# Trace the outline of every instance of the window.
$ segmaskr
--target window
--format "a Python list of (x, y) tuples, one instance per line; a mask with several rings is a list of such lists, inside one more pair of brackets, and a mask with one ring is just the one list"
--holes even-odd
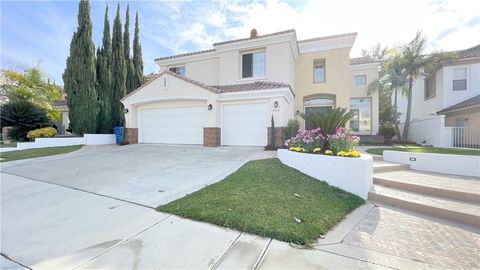
[(258, 51), (260, 52), (246, 53), (242, 54), (242, 78), (252, 78), (261, 77), (265, 76), (265, 51)]
[(433, 97), (436, 95), (435, 78), (435, 76), (433, 75), (426, 78), (425, 77), (424, 84), (424, 98), (425, 100)]
[(354, 115), (350, 122), (350, 127), (354, 132), (370, 134), (371, 132), (371, 98), (351, 98), (350, 101), (350, 110)]
[(321, 83), (325, 82), (325, 59), (316, 59), (318, 60), (314, 60), (314, 83)]
[(170, 71), (175, 73), (181, 76), (185, 76), (185, 72), (186, 70), (185, 66), (179, 66), (175, 67), (170, 67), (169, 69)]
[[(309, 98), (304, 101), (304, 104), (305, 114), (310, 113), (327, 111), (333, 109), (335, 106), (335, 100), (334, 98), (326, 97), (317, 97), (313, 98)], [(311, 123), (305, 122), (305, 130), (310, 129), (312, 128), (310, 124)]]
[(467, 69), (465, 68), (454, 68), (453, 71), (453, 75), (452, 88), (454, 91), (463, 90), (467, 90)]
[(365, 86), (366, 84), (366, 75), (355, 75), (354, 77), (355, 85), (358, 86)]

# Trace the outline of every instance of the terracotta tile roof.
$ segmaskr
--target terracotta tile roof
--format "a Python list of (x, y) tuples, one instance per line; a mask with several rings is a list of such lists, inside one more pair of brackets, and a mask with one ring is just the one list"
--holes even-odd
[(480, 57), (480, 44), (479, 44), (475, 46), (464, 50), (456, 51), (458, 59), (459, 58), (465, 58)]
[(369, 56), (364, 56), (366, 57), (351, 58), (350, 61), (350, 65), (366, 64), (370, 63), (381, 62), (379, 61), (374, 59)]
[(297, 42), (300, 43), (315, 41), (325, 40), (338, 38), (350, 36), (355, 36), (358, 34), (355, 32), (350, 33), (340, 34), (327, 36), (312, 38), (310, 39), (300, 40)]
[(239, 39), (232, 40), (214, 43), (213, 46), (215, 46), (229, 44), (244, 41), (262, 38), (278, 35), (289, 33), (295, 33), (295, 30), (293, 29), (288, 29), (290, 30), (286, 30), (278, 32), (268, 34), (264, 35), (260, 35), (255, 37), (251, 37)]
[(217, 89), (222, 93), (241, 92), (250, 91), (263, 90), (272, 89), (287, 88), (291, 89), (290, 85), (286, 83), (273, 82), (259, 81), (254, 81), (256, 82), (242, 84), (222, 85), (210, 86)]
[(209, 50), (204, 50), (192, 52), (180, 54), (168, 56), (156, 58), (153, 60), (158, 61), (159, 61), (176, 58), (188, 56), (200, 54), (202, 54), (215, 51), (214, 49), (207, 49)]
[(439, 114), (445, 114), (452, 111), (459, 110), (474, 106), (479, 105), (480, 105), (480, 95), (478, 95), (476, 96), (471, 98), (456, 104), (441, 110), (436, 113)]

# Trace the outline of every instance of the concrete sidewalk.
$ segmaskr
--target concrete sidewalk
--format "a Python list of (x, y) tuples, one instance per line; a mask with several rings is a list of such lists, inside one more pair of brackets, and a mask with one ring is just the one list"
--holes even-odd
[(158, 212), (153, 209), (77, 190), (2, 173), (1, 178), (2, 222), (1, 226), (2, 244), (2, 269), (22, 269), (21, 265), (36, 269), (91, 269), (95, 268), (112, 269), (143, 269), (147, 268), (166, 269), (172, 268), (181, 269), (189, 268), (202, 269), (271, 269), (352, 268), (384, 268), (377, 265), (315, 249), (307, 250), (294, 248), (285, 243), (205, 223), (190, 220)]

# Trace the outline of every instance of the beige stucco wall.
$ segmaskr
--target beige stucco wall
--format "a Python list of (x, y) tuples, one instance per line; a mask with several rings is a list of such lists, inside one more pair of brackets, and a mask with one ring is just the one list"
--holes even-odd
[[(126, 128), (138, 128), (138, 113), (140, 109), (150, 108), (173, 107), (195, 106), (212, 104), (215, 108), (207, 114), (206, 127), (214, 127), (218, 126), (218, 123), (216, 115), (219, 107), (216, 101), (218, 94), (212, 92), (200, 87), (170, 75), (164, 74), (151, 82), (132, 95), (125, 98), (122, 102), (129, 112), (125, 114), (126, 124)], [(168, 79), (168, 86), (165, 90), (163, 87), (163, 79), (166, 75)]]
[[(295, 101), (294, 111), (304, 112), (304, 99), (308, 96), (326, 94), (335, 95), (336, 103), (336, 107), (349, 108), (350, 90), (350, 84), (349, 59), (350, 48), (344, 48), (340, 49), (330, 50), (300, 54), (295, 63), (295, 92), (296, 96)], [(325, 83), (313, 83), (313, 62), (317, 59), (325, 59)], [(304, 127), (304, 122), (302, 118), (296, 116), (300, 123), (302, 128)]]
[[(261, 80), (289, 83), (294, 88), (294, 80), (292, 70), (294, 59), (289, 42), (282, 42), (280, 43), (270, 44), (263, 46), (242, 48), (242, 50), (232, 50), (219, 52), (219, 84), (221, 85), (245, 83)], [(265, 76), (258, 78), (247, 78), (243, 79), (241, 76), (241, 53), (257, 50), (265, 50)]]
[(464, 127), (480, 127), (480, 108), (476, 107), (471, 109), (457, 112), (448, 113), (445, 118), (445, 124), (447, 127), (451, 127), (455, 126), (455, 118), (456, 118), (460, 117), (464, 119)]
[[(372, 117), (372, 124), (371, 128), (372, 132), (372, 135), (376, 135), (378, 133), (379, 125), (379, 95), (378, 90), (372, 93), (372, 95), (368, 95), (368, 85), (373, 81), (378, 78), (378, 63), (373, 64), (357, 65), (350, 65), (350, 98), (371, 98), (372, 105), (371, 109)], [(354, 75), (366, 75), (366, 85), (362, 86), (355, 85)]]
[(184, 62), (180, 62), (173, 64), (161, 66), (160, 71), (168, 70), (170, 67), (181, 66), (185, 66), (185, 72), (186, 72), (185, 76), (192, 79), (203, 83), (207, 85), (217, 85), (219, 81), (219, 72), (218, 74), (219, 66), (219, 57), (211, 57), (204, 59), (199, 60)]

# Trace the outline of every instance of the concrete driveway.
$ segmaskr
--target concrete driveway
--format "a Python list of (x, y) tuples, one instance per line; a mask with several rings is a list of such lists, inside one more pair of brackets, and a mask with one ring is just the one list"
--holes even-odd
[(161, 204), (165, 204), (221, 180), (236, 170), (249, 160), (262, 153), (263, 149), (259, 147), (229, 147), (207, 148), (199, 146), (191, 146), (144, 144), (122, 146), (112, 146), (96, 148), (87, 148), (65, 155), (13, 162), (3, 163), (1, 171), (9, 174), (78, 189), (151, 207), (156, 207)]

